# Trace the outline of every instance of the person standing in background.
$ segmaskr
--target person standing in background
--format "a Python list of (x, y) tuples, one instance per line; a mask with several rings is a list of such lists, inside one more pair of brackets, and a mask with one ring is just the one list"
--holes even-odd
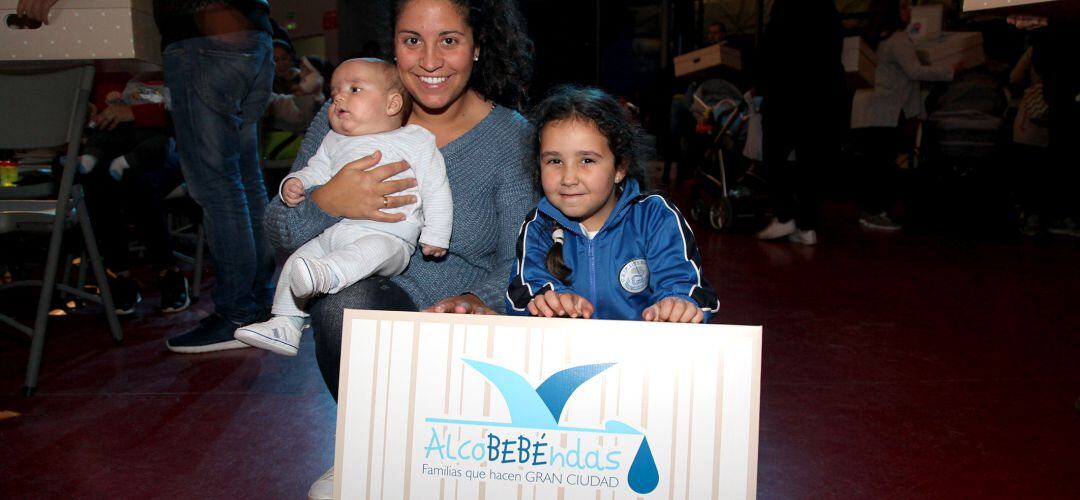
[[(203, 222), (214, 263), (217, 284), (212, 294), (216, 310), (194, 329), (167, 340), (167, 349), (180, 353), (198, 353), (248, 347), (232, 337), (237, 326), (267, 319), (273, 292), (274, 253), (261, 223), (268, 199), (258, 160), (257, 124), (269, 102), (274, 73), (268, 0), (153, 0), (155, 22), (161, 34), (165, 86), (169, 90), (177, 151), (190, 195), (203, 208)], [(19, 0), (17, 13), (47, 23), (49, 11), (57, 0)]]
[(212, 293), (216, 310), (193, 330), (167, 340), (168, 350), (180, 353), (197, 353), (247, 347), (232, 336), (238, 326), (267, 319), (273, 291), (274, 253), (264, 233), (262, 220), (268, 198), (259, 165), (256, 127), (269, 102), (274, 74), (268, 1), (264, 0), (154, 0), (154, 16), (162, 36), (165, 83), (170, 92), (178, 152), (190, 194), (203, 209), (205, 230), (212, 254), (217, 283)]
[(894, 202), (891, 188), (901, 134), (899, 126), (902, 120), (925, 119), (926, 113), (920, 81), (952, 81), (955, 73), (964, 67), (959, 62), (952, 66), (925, 66), (919, 60), (912, 40), (905, 29), (911, 20), (910, 0), (879, 0), (876, 15), (868, 26), (864, 37), (869, 45), (875, 48), (878, 60), (874, 88), (857, 90), (852, 102), (851, 123), (853, 140), (863, 152), (866, 164), (863, 168), (866, 178), (862, 184), (861, 202), (863, 212), (858, 221), (862, 227), (877, 230), (898, 230), (902, 227), (892, 220), (886, 212)]
[(770, 20), (763, 37), (761, 63), (757, 86), (764, 98), (762, 107), (764, 160), (769, 167), (770, 195), (775, 218), (756, 235), (760, 239), (788, 238), (792, 242), (807, 245), (816, 245), (821, 198), (819, 182), (825, 167), (837, 160), (843, 128), (843, 99), (846, 94), (843, 70), (840, 60), (842, 45), (842, 25), (836, 8), (832, 0), (776, 0), (770, 14)]

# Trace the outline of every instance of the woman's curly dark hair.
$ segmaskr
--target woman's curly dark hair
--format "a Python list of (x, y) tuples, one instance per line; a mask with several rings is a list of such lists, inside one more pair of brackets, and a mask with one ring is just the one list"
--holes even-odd
[[(522, 110), (527, 101), (527, 88), (532, 76), (533, 43), (527, 34), (525, 22), (517, 5), (517, 0), (446, 0), (459, 8), (473, 32), (474, 41), (479, 51), (479, 60), (474, 63), (469, 86), (485, 97), (506, 107)], [(400, 17), (402, 10), (412, 0), (397, 0), (395, 10), (395, 18)]]
[[(645, 133), (632, 118), (628, 110), (609, 94), (597, 88), (568, 85), (562, 85), (554, 88), (530, 113), (530, 118), (536, 129), (534, 151), (541, 155), (540, 139), (544, 126), (554, 121), (575, 120), (593, 123), (607, 140), (608, 146), (612, 151), (616, 168), (626, 166), (626, 177), (617, 185), (616, 192), (621, 196), (628, 177), (635, 179), (643, 192), (646, 188), (645, 165), (649, 149), (645, 141)], [(566, 285), (571, 285), (571, 270), (563, 257), (563, 229), (557, 222), (553, 230), (553, 241), (545, 260), (546, 270)], [(538, 178), (540, 162), (538, 158), (536, 174)]]

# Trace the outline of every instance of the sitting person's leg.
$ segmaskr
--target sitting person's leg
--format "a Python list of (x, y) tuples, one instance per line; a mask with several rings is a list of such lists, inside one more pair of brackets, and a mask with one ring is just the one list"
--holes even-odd
[(148, 256), (157, 275), (162, 309), (166, 313), (182, 311), (190, 305), (188, 282), (178, 265), (174, 251), (164, 203), (165, 198), (184, 181), (172, 138), (161, 133), (148, 139), (124, 156), (131, 167), (130, 173), (123, 177), (129, 200), (128, 210), (142, 240), (146, 247)]
[(360, 281), (334, 294), (321, 297), (310, 304), (311, 322), (316, 344), (316, 356), (324, 381), (335, 400), (337, 399), (338, 381), (340, 365), (343, 316), (344, 309), (390, 310), (397, 311), (416, 311), (417, 307), (410, 296), (388, 278), (384, 277), (371, 277)]
[(110, 277), (110, 289), (117, 314), (122, 316), (132, 314), (141, 299), (138, 286), (130, 274), (129, 240), (124, 210), (124, 192), (120, 185), (105, 173), (99, 171), (80, 176), (80, 183), (83, 187), (88, 216), (106, 268)]

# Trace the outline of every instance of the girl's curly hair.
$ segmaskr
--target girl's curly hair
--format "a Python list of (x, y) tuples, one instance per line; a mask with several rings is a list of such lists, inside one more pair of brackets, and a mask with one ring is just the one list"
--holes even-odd
[[(470, 79), (470, 86), (486, 98), (506, 107), (522, 110), (527, 101), (527, 88), (532, 76), (533, 43), (527, 34), (525, 23), (517, 4), (517, 0), (447, 0), (459, 9), (473, 33), (475, 43), (480, 52), (479, 59), (474, 65)], [(404, 8), (411, 0), (397, 0), (395, 8), (395, 18), (399, 18)]]
[[(540, 137), (544, 126), (550, 122), (568, 120), (578, 120), (594, 123), (599, 131), (606, 139), (613, 154), (616, 167), (625, 165), (627, 169), (627, 177), (637, 180), (642, 191), (647, 191), (645, 168), (649, 151), (644, 132), (632, 118), (629, 112), (611, 95), (597, 88), (572, 85), (561, 85), (552, 89), (544, 99), (534, 107), (529, 116), (536, 129), (534, 151), (540, 155)], [(625, 179), (618, 187), (620, 194), (625, 183)]]

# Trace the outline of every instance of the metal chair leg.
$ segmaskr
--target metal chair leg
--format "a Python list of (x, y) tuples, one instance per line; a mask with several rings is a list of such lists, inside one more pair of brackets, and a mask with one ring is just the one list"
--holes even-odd
[(78, 222), (81, 228), (87, 253), (100, 293), (107, 320), (113, 339), (117, 342), (123, 341), (123, 335), (120, 327), (108, 282), (108, 278), (98, 251), (92, 229), (83, 198), (80, 195), (77, 207)]
[(37, 385), (45, 338), (49, 309), (54, 291), (56, 276), (60, 253), (60, 248), (64, 230), (64, 220), (66, 216), (67, 202), (58, 203), (58, 211), (53, 225), (39, 300), (35, 316), (34, 327), (24, 386), (24, 392), (29, 395), (33, 393)]

